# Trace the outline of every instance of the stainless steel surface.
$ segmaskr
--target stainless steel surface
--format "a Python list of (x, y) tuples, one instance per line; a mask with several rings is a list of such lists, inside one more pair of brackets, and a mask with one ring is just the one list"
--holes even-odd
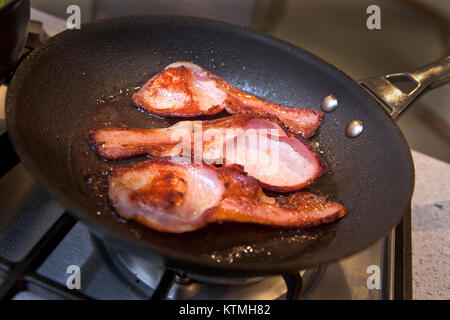
[[(436, 88), (450, 82), (450, 55), (441, 60), (419, 68), (409, 72), (396, 73), (364, 79), (359, 82), (379, 99), (387, 105), (391, 109), (390, 113), (391, 117), (395, 119), (422, 93), (426, 90)], [(403, 92), (394, 82), (407, 81), (411, 82), (415, 86), (407, 92)]]
[[(358, 254), (334, 263), (329, 266), (300, 271), (303, 278), (303, 290), (302, 299), (380, 299), (382, 291), (391, 290), (382, 286), (381, 289), (368, 289), (367, 284), (367, 279), (371, 275), (367, 273), (367, 268), (372, 265), (378, 266), (382, 270), (389, 271), (392, 265), (384, 266), (382, 259), (384, 247), (381, 241), (366, 250)], [(168, 295), (168, 299), (285, 299), (286, 287), (282, 275), (262, 278), (256, 282), (238, 285), (229, 279), (229, 285), (210, 284), (194, 280), (184, 283), (175, 283)], [(153, 266), (151, 262), (135, 256), (125, 254), (109, 244), (107, 250), (115, 269), (127, 280), (129, 284), (136, 288), (145, 295), (151, 295), (154, 289), (161, 279), (164, 269)]]
[(367, 280), (371, 274), (366, 272), (369, 266), (378, 266), (383, 271), (382, 261), (381, 259), (383, 252), (382, 240), (381, 240), (365, 250), (359, 253), (328, 265), (327, 270), (322, 279), (317, 289), (312, 292), (308, 299), (311, 300), (377, 300), (381, 299), (382, 291), (389, 289), (382, 286), (379, 289), (369, 289), (367, 285)]
[(271, 299), (283, 299), (286, 288), (283, 280), (278, 276), (265, 278), (260, 281), (251, 284), (241, 285), (231, 285), (226, 286), (218, 285), (210, 285), (195, 281), (188, 284), (175, 284), (169, 292), (168, 299), (219, 299), (223, 300), (236, 299), (244, 300), (251, 299), (262, 300)]
[(353, 120), (347, 125), (346, 129), (346, 133), (348, 137), (352, 137), (353, 138), (358, 136), (363, 130), (363, 124), (361, 120)]
[(325, 112), (331, 112), (335, 110), (338, 105), (338, 103), (337, 98), (332, 94), (328, 94), (323, 100), (321, 105), (321, 109)]
[[(279, 299), (283, 299), (286, 292), (286, 287), (282, 276), (278, 276), (251, 278), (228, 278), (205, 276), (194, 274), (184, 274), (184, 279), (189, 279), (189, 281), (176, 281), (168, 295), (168, 299)], [(105, 247), (118, 271), (129, 281), (131, 285), (135, 286), (145, 294), (151, 295), (161, 279), (164, 271), (161, 267), (154, 266), (151, 261), (146, 260), (140, 257), (128, 254), (122, 251), (110, 243), (106, 243)], [(308, 294), (315, 289), (315, 287), (319, 282), (325, 268), (320, 266), (315, 269), (299, 271), (302, 276), (305, 289)]]
[(381, 281), (385, 289), (382, 293), (381, 299), (386, 300), (390, 300), (394, 299), (395, 263), (395, 234), (394, 230), (391, 230), (384, 239), (383, 244), (383, 249), (382, 263), (383, 269), (381, 274), (382, 276)]

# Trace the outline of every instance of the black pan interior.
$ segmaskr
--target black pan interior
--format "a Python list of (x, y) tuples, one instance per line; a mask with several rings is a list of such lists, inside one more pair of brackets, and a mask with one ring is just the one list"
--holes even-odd
[[(414, 178), (410, 150), (399, 129), (386, 113), (359, 85), (332, 66), (305, 51), (281, 41), (244, 29), (225, 24), (184, 17), (143, 16), (108, 19), (84, 25), (80, 30), (67, 31), (45, 42), (26, 59), (12, 80), (7, 97), (7, 116), (9, 132), (20, 157), (35, 177), (58, 199), (98, 235), (116, 242), (126, 250), (146, 256), (156, 262), (187, 271), (231, 275), (282, 273), (335, 260), (368, 246), (396, 224), (409, 207)], [(350, 213), (339, 222), (305, 231), (282, 229), (233, 223), (215, 224), (198, 231), (179, 235), (160, 233), (131, 222), (121, 221), (112, 211), (106, 199), (106, 177), (111, 168), (121, 165), (130, 165), (141, 159), (117, 162), (104, 162), (97, 158), (86, 143), (88, 129), (112, 126), (148, 128), (167, 126), (179, 120), (157, 118), (138, 111), (130, 104), (130, 94), (167, 64), (178, 60), (191, 61), (211, 70), (241, 89), (269, 101), (286, 105), (318, 109), (324, 96), (332, 92), (339, 100), (337, 111), (327, 114), (317, 136), (309, 141), (330, 165), (330, 172), (311, 187), (313, 191), (319, 190), (350, 209)], [(345, 136), (345, 125), (355, 118), (364, 122), (364, 132), (353, 140)]]

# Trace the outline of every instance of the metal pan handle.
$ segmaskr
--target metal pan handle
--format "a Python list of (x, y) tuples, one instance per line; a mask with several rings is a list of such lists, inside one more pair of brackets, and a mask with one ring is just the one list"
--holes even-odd
[[(369, 90), (375, 96), (390, 108), (390, 116), (395, 119), (421, 94), (425, 91), (431, 89), (438, 87), (450, 82), (450, 55), (441, 60), (424, 66), (412, 71), (408, 72), (397, 73), (374, 77), (363, 79), (358, 82)], [(393, 84), (398, 81), (407, 81), (415, 86), (406, 93)]]

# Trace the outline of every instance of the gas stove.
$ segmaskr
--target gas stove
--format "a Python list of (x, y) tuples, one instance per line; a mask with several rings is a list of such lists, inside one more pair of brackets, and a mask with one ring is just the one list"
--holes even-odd
[[(73, 217), (47, 194), (31, 177), (15, 153), (6, 132), (0, 135), (0, 145), (3, 157), (0, 174), (0, 298), (21, 300), (26, 299), (232, 299), (240, 300), (255, 299), (367, 299), (371, 300), (386, 299), (411, 299), (411, 250), (410, 214), (384, 238), (362, 252), (336, 262), (297, 272), (293, 274), (254, 278), (220, 278), (186, 273), (181, 270), (171, 270), (155, 266), (152, 262), (122, 251), (113, 243), (106, 243), (92, 235), (84, 224)], [(33, 43), (29, 42), (27, 52), (32, 49), (43, 36), (39, 23), (32, 23)], [(79, 276), (79, 283), (73, 282), (75, 275)]]

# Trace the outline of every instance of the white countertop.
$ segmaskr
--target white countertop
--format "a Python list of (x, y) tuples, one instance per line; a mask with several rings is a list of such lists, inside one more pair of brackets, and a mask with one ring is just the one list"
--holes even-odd
[(412, 203), (412, 262), (413, 284), (413, 299), (450, 299), (450, 164), (436, 159), (414, 150), (412, 153), (414, 161), (416, 180)]
[[(412, 152), (415, 165), (416, 183), (412, 203), (412, 261), (413, 283), (413, 299), (450, 299), (450, 164), (446, 163), (413, 150)], [(64, 30), (65, 25), (64, 21), (34, 9), (30, 12), (32, 18), (44, 22), (44, 28), (49, 35), (53, 35), (60, 31)], [(0, 90), (0, 134), (6, 130), (4, 106), (6, 87), (2, 86)]]

